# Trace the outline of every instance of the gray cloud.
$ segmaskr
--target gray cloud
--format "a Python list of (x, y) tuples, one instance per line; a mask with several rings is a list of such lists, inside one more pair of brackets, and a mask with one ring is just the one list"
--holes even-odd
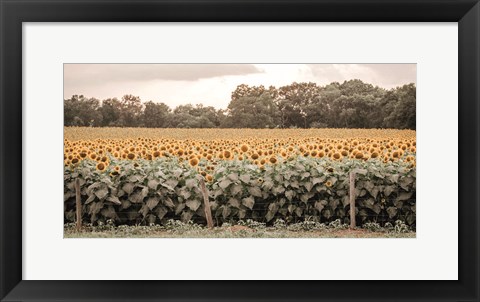
[(141, 82), (157, 80), (178, 81), (195, 81), (201, 79), (225, 76), (234, 76), (245, 75), (264, 72), (251, 64), (64, 64), (64, 74), (65, 86), (86, 85), (98, 85), (113, 82)]
[(366, 82), (386, 88), (393, 88), (408, 83), (416, 83), (416, 64), (308, 64), (313, 76), (326, 83), (333, 82), (334, 81), (341, 82), (352, 79), (359, 79)]

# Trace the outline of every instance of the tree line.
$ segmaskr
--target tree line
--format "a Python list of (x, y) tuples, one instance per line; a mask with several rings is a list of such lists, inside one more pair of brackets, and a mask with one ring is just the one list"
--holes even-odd
[(416, 129), (416, 85), (412, 83), (388, 90), (356, 79), (341, 83), (335, 82), (321, 87), (315, 83), (295, 83), (277, 88), (273, 86), (267, 87), (241, 84), (232, 92), (230, 102), (226, 110), (200, 104), (179, 105), (173, 109), (164, 103), (159, 103), (151, 101), (143, 103), (138, 96), (124, 95), (121, 99), (113, 98), (102, 100), (76, 95), (64, 100), (64, 126), (121, 127), (181, 128), (381, 128)]

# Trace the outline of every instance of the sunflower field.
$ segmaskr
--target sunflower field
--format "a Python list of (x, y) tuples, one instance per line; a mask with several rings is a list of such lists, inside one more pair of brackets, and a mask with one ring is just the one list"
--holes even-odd
[(321, 222), (329, 222), (339, 219), (347, 223), (349, 219), (349, 172), (356, 171), (355, 195), (357, 223), (362, 224), (366, 222), (390, 223), (400, 220), (415, 227), (416, 215), (416, 145), (415, 130), (372, 129), (155, 129), (133, 128), (85, 128), (65, 127), (64, 132), (64, 221), (72, 223), (75, 219), (75, 179), (80, 182), (84, 221), (95, 223), (111, 220), (118, 224), (163, 224), (169, 219), (205, 223), (203, 197), (199, 183), (202, 179), (206, 184), (215, 224), (248, 219), (271, 223), (278, 219), (294, 222), (310, 219)]

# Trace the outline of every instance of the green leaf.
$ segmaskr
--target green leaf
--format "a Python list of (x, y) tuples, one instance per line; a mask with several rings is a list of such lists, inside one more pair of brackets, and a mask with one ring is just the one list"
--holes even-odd
[(101, 202), (94, 202), (91, 204), (89, 214), (95, 214), (99, 213), (102, 208), (103, 208), (104, 204), (104, 203), (100, 201)]
[(277, 186), (272, 189), (272, 193), (275, 195), (281, 194), (285, 192), (285, 188), (284, 187), (280, 185), (281, 186)]
[(191, 194), (192, 193), (185, 188), (183, 188), (179, 190), (177, 188), (177, 195), (178, 195), (184, 198), (185, 200), (190, 198)]
[(156, 210), (154, 210), (158, 218), (161, 219), (168, 213), (168, 210), (163, 206), (159, 206), (154, 209)]
[(148, 182), (148, 187), (154, 190), (156, 190), (158, 186), (160, 183), (160, 181), (156, 179), (150, 179)]
[(161, 183), (162, 186), (170, 190), (174, 190), (174, 189), (178, 184), (178, 180), (172, 179), (170, 179), (168, 180), (163, 183)]
[(171, 199), (172, 198), (168, 197), (162, 200), (163, 202), (163, 204), (172, 209), (173, 207), (174, 209), (175, 205)]
[(340, 203), (340, 201), (336, 199), (334, 199), (330, 201), (329, 204), (330, 208), (334, 211)]
[(156, 220), (156, 219), (155, 215), (151, 214), (147, 215), (146, 219), (149, 224), (151, 224), (155, 222)]
[(194, 179), (187, 179), (185, 182), (187, 188), (191, 189), (192, 188), (196, 186), (197, 186), (197, 181)]
[(268, 222), (274, 218), (275, 216), (275, 215), (272, 211), (268, 211), (266, 215), (265, 216), (266, 221)]
[(380, 214), (380, 213), (382, 209), (380, 205), (378, 204), (374, 204), (372, 208), (372, 209), (377, 215)]
[(396, 184), (398, 182), (399, 176), (398, 174), (391, 174), (393, 175), (389, 175), (388, 179), (394, 183)]
[(127, 209), (131, 206), (131, 202), (128, 200), (121, 200), (121, 205), (120, 210)]
[(373, 198), (369, 198), (365, 200), (364, 199), (363, 203), (366, 208), (371, 209), (372, 209), (375, 203), (375, 200)]
[(406, 222), (410, 225), (412, 225), (415, 221), (416, 220), (415, 215), (414, 215), (410, 213), (411, 214), (408, 214), (406, 218)]
[(137, 191), (129, 196), (129, 200), (133, 203), (142, 203), (144, 199), (144, 196), (142, 192), (141, 191)]
[(108, 190), (105, 186), (105, 188), (102, 188), (96, 191), (95, 190), (95, 195), (99, 198), (97, 199), (103, 200), (108, 194)]
[(133, 183), (129, 182), (130, 183), (125, 183), (122, 188), (123, 192), (124, 190), (128, 195), (132, 194), (133, 190), (134, 190), (135, 186)]
[(146, 203), (147, 207), (151, 210), (155, 208), (158, 204), (160, 200), (159, 197), (151, 197), (149, 198), (148, 198)]
[(248, 190), (250, 194), (256, 197), (262, 197), (262, 193), (260, 189), (261, 188), (255, 187), (250, 187)]
[(296, 207), (295, 205), (290, 204), (287, 208), (287, 209), (289, 213), (293, 213), (295, 211)]
[(230, 180), (235, 182), (238, 181), (239, 177), (238, 174), (234, 173), (232, 173), (228, 175), (228, 177)]
[(331, 210), (327, 209), (325, 209), (324, 211), (323, 209), (322, 216), (324, 217), (328, 220), (329, 219), (332, 217), (332, 213)]
[(315, 185), (319, 183), (322, 183), (323, 182), (325, 178), (323, 177), (316, 177), (312, 179), (312, 184)]
[(231, 180), (226, 179), (222, 180), (219, 184), (219, 187), (223, 189), (224, 190), (233, 182), (229, 181)]
[(185, 203), (179, 203), (175, 208), (175, 215), (177, 215), (181, 212), (182, 212), (186, 205)]
[(395, 190), (395, 187), (393, 186), (387, 186), (383, 189), (385, 190), (383, 191), (385, 196), (387, 197), (391, 195), (390, 194)]
[[(175, 178), (179, 178), (183, 171), (182, 169), (178, 168), (179, 169), (175, 169), (173, 172), (173, 174)], [(173, 187), (175, 187), (174, 185)]]
[(191, 220), (191, 217), (192, 219), (194, 213), (189, 211), (183, 211), (181, 215), (181, 221), (185, 223), (186, 223)]
[(307, 181), (307, 182), (304, 183), (304, 187), (306, 188), (308, 192), (310, 192), (313, 186), (312, 182)]
[(226, 206), (228, 205), (223, 205), (222, 213), (223, 219), (225, 219), (230, 215), (231, 211), (230, 207)]
[(118, 197), (114, 196), (108, 196), (106, 200), (113, 203), (117, 205), (121, 205), (122, 204), (119, 199)]
[(201, 206), (201, 202), (198, 200), (189, 200), (186, 202), (186, 206), (193, 211), (195, 211)]
[(230, 191), (231, 195), (234, 196), (235, 196), (242, 192), (243, 188), (242, 185), (237, 184), (233, 184), (235, 185), (231, 186)]
[(250, 183), (250, 176), (247, 174), (241, 174), (243, 175), (239, 175), (241, 176), (239, 177), (242, 182), (246, 183)]
[(267, 181), (266, 179), (262, 185), (262, 187), (266, 189), (267, 190), (271, 190), (274, 185), (274, 184), (269, 178)]
[(412, 177), (408, 176), (406, 177), (404, 177), (399, 180), (399, 184), (402, 188), (403, 189), (407, 191), (410, 189), (410, 185), (416, 180)]
[(358, 174), (362, 175), (366, 175), (368, 171), (366, 169), (362, 169), (358, 168), (354, 170), (356, 171), (355, 172)]
[(115, 219), (114, 218), (116, 217), (116, 213), (114, 208), (111, 205), (107, 207), (102, 209), (100, 213), (101, 213), (101, 215), (107, 218)]
[(402, 192), (396, 197), (396, 201), (402, 201), (409, 200), (413, 194), (413, 192)]
[(300, 200), (305, 203), (307, 203), (309, 199), (313, 197), (316, 194), (312, 193), (307, 193), (309, 192), (305, 193), (301, 195), (300, 196)]
[(89, 196), (85, 202), (85, 204), (89, 204), (90, 203), (96, 199), (96, 196), (93, 194)]
[(294, 195), (294, 191), (290, 190), (289, 190), (285, 192), (285, 197), (290, 201), (291, 201)]
[(145, 204), (144, 204), (139, 211), (140, 215), (141, 213), (143, 217), (147, 217), (145, 216), (149, 213), (149, 209), (147, 205)]
[(322, 200), (320, 201), (316, 201), (314, 206), (320, 213), (328, 203), (326, 200)]
[(252, 197), (246, 197), (248, 198), (243, 198), (242, 200), (242, 204), (251, 210), (252, 210), (255, 203), (254, 198)]
[(376, 198), (377, 197), (379, 192), (379, 188), (377, 187), (375, 187), (370, 190), (369, 191), (370, 195), (374, 198)]
[(237, 198), (230, 198), (228, 202), (228, 204), (232, 206), (232, 207), (239, 208), (240, 208), (241, 203), (240, 202)]
[(387, 208), (387, 212), (388, 214), (390, 219), (391, 219), (396, 216), (397, 212), (397, 208), (395, 207), (389, 207)]
[(64, 201), (66, 201), (72, 197), (76, 196), (75, 195), (75, 193), (69, 191), (65, 193), (64, 194)]

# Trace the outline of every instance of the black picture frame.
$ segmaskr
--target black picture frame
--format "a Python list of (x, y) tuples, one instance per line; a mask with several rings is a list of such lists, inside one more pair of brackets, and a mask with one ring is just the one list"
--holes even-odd
[[(47, 0), (0, 0), (1, 29), (0, 34), (1, 73), (0, 130), (0, 224), (1, 268), (0, 301), (138, 301), (234, 301), (299, 301), (479, 301), (479, 205), (480, 97), (480, 5), (478, 0), (356, 0), (228, 0), (176, 0), (109, 1), (79, 0), (69, 1)], [(454, 281), (84, 281), (22, 281), (22, 178), (22, 22), (160, 22), (344, 22), (458, 22), (459, 106), (459, 226), (459, 281)], [(381, 270), (389, 268), (389, 264), (375, 264), (381, 280)], [(394, 265), (401, 265), (401, 261), (408, 261), (408, 257), (400, 257)], [(218, 280), (222, 279), (220, 269)]]

